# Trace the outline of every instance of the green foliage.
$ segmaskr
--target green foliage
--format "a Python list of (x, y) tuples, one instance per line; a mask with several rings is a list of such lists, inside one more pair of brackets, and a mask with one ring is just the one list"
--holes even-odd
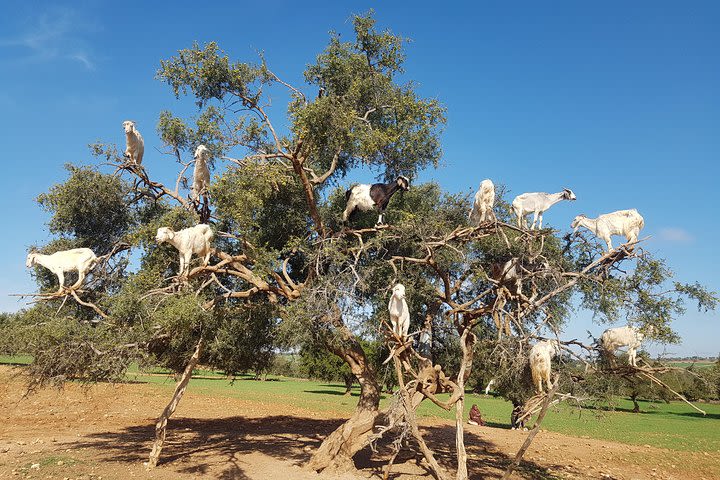
[(412, 176), (419, 170), (429, 165), (436, 166), (441, 153), (438, 134), (445, 121), (445, 111), (436, 99), (418, 99), (413, 84), (399, 85), (394, 80), (403, 72), (402, 68), (405, 58), (402, 39), (388, 31), (378, 32), (375, 28), (375, 20), (368, 14), (353, 17), (356, 41), (343, 42), (339, 34), (332, 32), (329, 45), (305, 71), (306, 81), (323, 89), (324, 95), (313, 102), (296, 101), (289, 110), (294, 122), (293, 131), (298, 137), (310, 142), (311, 156), (322, 170), (328, 169), (334, 151), (341, 151), (337, 170), (342, 174), (361, 163), (380, 167), (386, 179), (393, 179), (400, 174)]
[(113, 244), (121, 239), (126, 231), (135, 222), (132, 208), (128, 203), (129, 185), (117, 176), (103, 174), (92, 168), (65, 165), (71, 176), (62, 184), (53, 186), (48, 193), (40, 194), (37, 199), (41, 207), (52, 215), (48, 225), (50, 232), (61, 236), (73, 238), (75, 245), (93, 249), (97, 255), (105, 254), (112, 248)]
[(158, 133), (164, 144), (170, 148), (177, 158), (181, 159), (181, 152), (186, 151), (192, 153), (197, 146), (201, 144), (205, 145), (210, 153), (209, 167), (214, 167), (214, 159), (223, 154), (226, 147), (223, 143), (223, 133), (220, 126), (223, 119), (220, 111), (215, 106), (207, 106), (195, 120), (195, 128), (191, 127), (181, 118), (175, 116), (169, 111), (160, 112), (157, 128)]
[(671, 320), (685, 313), (685, 299), (697, 300), (699, 309), (714, 309), (717, 303), (717, 296), (698, 284), (686, 285), (679, 282), (671, 282), (673, 275), (665, 264), (664, 260), (652, 258), (649, 254), (643, 254), (637, 260), (634, 270), (626, 274), (620, 272), (610, 274), (609, 278), (600, 284), (596, 282), (581, 282), (582, 306), (591, 310), (603, 322), (612, 323), (624, 320), (643, 326), (652, 325), (654, 329), (653, 337), (668, 343), (678, 343), (680, 338), (670, 328)]
[(131, 343), (134, 331), (119, 332), (107, 326), (90, 321), (80, 321), (71, 317), (55, 315), (54, 310), (48, 306), (40, 304), (31, 309), (6, 318), (10, 320), (0, 327), (0, 332), (7, 343), (0, 345), (5, 353), (21, 353), (31, 355), (33, 360), (29, 367), (29, 375), (31, 379), (31, 387), (49, 384), (60, 385), (66, 380), (80, 380), (84, 382), (93, 382), (105, 380), (116, 381), (121, 380), (130, 363), (141, 359), (145, 356), (137, 343)]
[(241, 167), (230, 169), (221, 175), (213, 185), (210, 194), (215, 203), (217, 216), (223, 220), (223, 226), (228, 230), (240, 235), (254, 245), (282, 249), (292, 238), (303, 237), (306, 233), (307, 224), (305, 220), (306, 207), (298, 184), (281, 165), (255, 162), (248, 162)]
[(275, 357), (274, 348), (274, 340), (276, 325), (275, 307), (268, 303), (246, 304), (234, 309), (222, 312), (219, 323), (214, 339), (208, 346), (207, 363), (220, 369), (228, 375), (234, 375), (239, 373), (252, 372), (257, 376), (267, 371), (271, 366)]
[(354, 380), (354, 376), (345, 362), (339, 357), (330, 353), (325, 347), (313, 348), (309, 346), (304, 346), (299, 353), (301, 372), (304, 377), (314, 379), (329, 381), (342, 381), (351, 386)]

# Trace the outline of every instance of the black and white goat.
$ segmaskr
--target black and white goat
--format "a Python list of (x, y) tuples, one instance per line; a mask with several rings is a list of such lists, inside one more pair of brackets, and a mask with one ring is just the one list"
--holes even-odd
[(383, 215), (392, 196), (399, 190), (405, 191), (409, 190), (410, 183), (408, 178), (404, 176), (399, 176), (396, 180), (387, 184), (381, 183), (371, 184), (361, 184), (351, 187), (346, 193), (346, 207), (343, 213), (343, 222), (347, 222), (350, 216), (356, 209), (362, 211), (368, 211), (374, 209), (379, 210), (379, 217), (376, 225), (381, 225), (383, 222)]

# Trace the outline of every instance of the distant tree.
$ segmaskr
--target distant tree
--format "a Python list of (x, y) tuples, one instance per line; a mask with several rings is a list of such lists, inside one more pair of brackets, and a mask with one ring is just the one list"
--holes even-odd
[(708, 374), (708, 381), (711, 387), (712, 394), (714, 399), (720, 399), (720, 354)]
[(345, 395), (350, 395), (355, 378), (346, 363), (339, 357), (330, 353), (324, 348), (318, 348), (312, 349), (308, 347), (303, 347), (299, 353), (302, 373), (309, 378), (327, 381), (342, 381), (345, 385)]

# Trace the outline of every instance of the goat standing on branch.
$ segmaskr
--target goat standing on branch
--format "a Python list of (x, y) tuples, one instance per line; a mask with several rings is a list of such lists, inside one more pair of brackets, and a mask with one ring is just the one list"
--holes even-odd
[(58, 277), (59, 287), (57, 293), (61, 293), (64, 288), (64, 272), (78, 271), (78, 280), (69, 288), (72, 290), (78, 288), (82, 283), (86, 275), (94, 268), (98, 261), (98, 259), (92, 250), (88, 248), (78, 248), (70, 250), (61, 251), (48, 255), (32, 252), (27, 255), (26, 266), (29, 268), (36, 264), (41, 265), (48, 269)]
[(194, 155), (195, 164), (194, 168), (192, 188), (192, 197), (194, 201), (199, 202), (201, 196), (204, 196), (207, 192), (210, 182), (210, 174), (208, 166), (209, 151), (205, 145), (199, 145), (196, 149)]
[(576, 200), (576, 197), (572, 190), (566, 188), (561, 192), (550, 194), (542, 192), (526, 193), (516, 196), (512, 203), (512, 209), (517, 219), (519, 228), (527, 228), (527, 223), (526, 216), (531, 213), (533, 214), (533, 221), (530, 230), (534, 229), (539, 219), (538, 229), (542, 229), (543, 213), (555, 204), (563, 200)]
[(180, 261), (179, 276), (184, 276), (189, 273), (190, 261), (193, 253), (203, 257), (203, 265), (207, 265), (210, 259), (211, 249), (210, 245), (214, 235), (210, 227), (204, 223), (199, 225), (181, 230), (177, 232), (168, 227), (162, 227), (158, 229), (156, 237), (157, 244), (161, 244), (167, 242), (174, 246), (179, 251), (180, 257)]
[(410, 185), (408, 177), (403, 176), (399, 176), (395, 181), (387, 184), (377, 183), (372, 185), (364, 184), (355, 185), (346, 192), (346, 207), (343, 213), (343, 222), (347, 222), (350, 216), (356, 209), (362, 211), (368, 211), (374, 208), (379, 211), (379, 217), (376, 225), (382, 225), (384, 212), (392, 196), (399, 190), (408, 191)]
[[(600, 345), (602, 349), (610, 355), (613, 356), (616, 350), (624, 347), (628, 347), (628, 361), (631, 366), (636, 367), (637, 363), (636, 359), (637, 351), (640, 347), (645, 335), (638, 327), (628, 325), (623, 327), (611, 328), (604, 331), (600, 339)], [(647, 335), (652, 335), (653, 331), (652, 324), (646, 328)]]
[(598, 237), (606, 242), (609, 251), (613, 250), (611, 239), (611, 235), (624, 235), (628, 243), (633, 243), (637, 242), (640, 230), (644, 227), (644, 219), (635, 208), (627, 210), (621, 210), (606, 214), (600, 215), (594, 219), (581, 215), (576, 216), (571, 225), (575, 233), (581, 226), (593, 232)]
[(533, 381), (538, 393), (543, 393), (543, 380), (547, 385), (548, 391), (552, 389), (551, 374), (551, 359), (560, 352), (560, 346), (557, 340), (543, 340), (534, 345), (530, 351), (529, 360)]
[(126, 149), (123, 155), (130, 160), (130, 163), (140, 166), (144, 155), (144, 141), (142, 136), (137, 129), (134, 121), (128, 121), (130, 120), (122, 122), (126, 137)]
[(486, 179), (481, 182), (479, 189), (475, 194), (473, 206), (468, 217), (471, 225), (478, 226), (482, 223), (489, 220), (494, 217), (493, 208), (495, 200), (495, 188), (493, 183), (490, 179)]
[(405, 298), (405, 287), (401, 284), (396, 284), (392, 290), (392, 295), (389, 302), (388, 307), (390, 315), (390, 319), (393, 331), (403, 342), (408, 333), (410, 320), (409, 310)]

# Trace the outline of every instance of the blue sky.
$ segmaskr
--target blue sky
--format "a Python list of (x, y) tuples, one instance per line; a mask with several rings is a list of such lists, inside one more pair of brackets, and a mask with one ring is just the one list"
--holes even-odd
[[(301, 84), (303, 68), (323, 49), (331, 29), (349, 34), (349, 15), (374, 8), (380, 25), (412, 39), (407, 49), (407, 78), (418, 82), (421, 95), (439, 98), (448, 108), (448, 124), (443, 137), (443, 166), (422, 176), (438, 180), (449, 191), (471, 191), (484, 177), (509, 186), (513, 195), (526, 191), (555, 191), (566, 186), (576, 191), (578, 201), (558, 204), (545, 215), (546, 223), (565, 230), (576, 213), (594, 215), (623, 208), (637, 208), (646, 218), (647, 249), (666, 259), (681, 280), (697, 280), (720, 292), (717, 208), (720, 134), (720, 3), (642, 1), (630, 2), (392, 2), (232, 2), (41, 2), (5, 1), (0, 26), (0, 128), (6, 172), (0, 179), (5, 196), (1, 215), (12, 229), (0, 254), (5, 273), (0, 280), (0, 310), (16, 310), (23, 305), (7, 294), (33, 291), (34, 285), (24, 264), (27, 246), (47, 241), (46, 216), (32, 200), (64, 177), (64, 162), (90, 163), (87, 144), (99, 139), (123, 143), (121, 121), (134, 118), (146, 140), (145, 162), (152, 175), (169, 180), (175, 165), (155, 149), (161, 147), (154, 130), (161, 109), (189, 113), (188, 102), (176, 102), (169, 89), (153, 78), (160, 61), (197, 42), (216, 41), (235, 58), (254, 61), (261, 49), (275, 72), (291, 83)], [(690, 304), (688, 314), (673, 324), (685, 342), (668, 350), (677, 354), (716, 355), (720, 349), (718, 314), (697, 314)], [(568, 334), (582, 338), (588, 328), (597, 334), (603, 328), (591, 324), (588, 313), (579, 313), (570, 325)], [(284, 112), (278, 100), (276, 114)]]

